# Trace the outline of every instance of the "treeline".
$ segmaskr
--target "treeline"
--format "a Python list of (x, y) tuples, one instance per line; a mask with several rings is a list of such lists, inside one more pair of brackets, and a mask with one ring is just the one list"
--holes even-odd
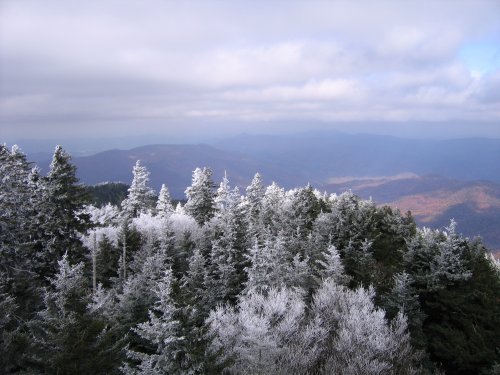
[(443, 231), (417, 228), (411, 215), (358, 198), (349, 191), (340, 195), (324, 195), (309, 186), (286, 191), (276, 184), (264, 187), (258, 173), (243, 194), (225, 179), (215, 188), (210, 168), (196, 169), (186, 193), (187, 203), (174, 205), (165, 184), (157, 196), (148, 185), (148, 171), (138, 161), (133, 170), (133, 180), (121, 205), (91, 205), (89, 191), (78, 183), (69, 155), (60, 147), (56, 148), (48, 176), (42, 176), (17, 147), (0, 146), (0, 373), (34, 374), (354, 374), (498, 374), (500, 370), (500, 267), (478, 240), (461, 237), (453, 221)]
[(108, 204), (119, 206), (126, 197), (129, 189), (129, 185), (119, 182), (107, 182), (99, 184), (90, 186), (85, 186), (90, 196), (90, 203), (95, 206), (100, 208)]

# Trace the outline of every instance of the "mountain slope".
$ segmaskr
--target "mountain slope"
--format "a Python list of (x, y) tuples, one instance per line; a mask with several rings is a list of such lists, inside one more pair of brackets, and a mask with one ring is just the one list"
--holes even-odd
[(244, 187), (248, 185), (256, 172), (260, 172), (267, 176), (274, 176), (279, 175), (281, 181), (288, 185), (300, 179), (297, 173), (275, 169), (272, 165), (256, 162), (245, 156), (232, 152), (222, 151), (207, 145), (150, 145), (127, 150), (110, 150), (90, 156), (73, 158), (73, 162), (78, 168), (77, 174), (81, 181), (87, 184), (94, 184), (106, 181), (121, 181), (129, 184), (132, 179), (132, 167), (139, 158), (150, 172), (150, 185), (158, 191), (162, 183), (167, 184), (174, 198), (184, 198), (184, 191), (191, 183), (192, 171), (197, 167), (207, 166), (212, 168), (214, 172), (214, 181), (218, 184), (226, 170), (232, 184)]
[(371, 197), (378, 203), (388, 204), (403, 211), (411, 211), (419, 224), (434, 228), (442, 228), (448, 225), (451, 218), (457, 220), (459, 229), (465, 236), (472, 236), (481, 235), (488, 246), (493, 249), (500, 249), (500, 184), (481, 181), (460, 181), (433, 175), (429, 176), (419, 176), (411, 174), (388, 177), (370, 178), (355, 178), (335, 179), (328, 184), (328, 190), (338, 192), (350, 189), (355, 193), (365, 198)]

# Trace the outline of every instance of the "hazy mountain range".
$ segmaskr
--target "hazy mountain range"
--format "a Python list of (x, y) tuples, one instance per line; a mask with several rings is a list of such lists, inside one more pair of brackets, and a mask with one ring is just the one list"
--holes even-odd
[[(132, 167), (139, 158), (151, 173), (151, 186), (158, 190), (162, 183), (168, 184), (174, 198), (184, 198), (184, 189), (191, 184), (191, 173), (196, 167), (209, 166), (214, 170), (214, 179), (217, 184), (226, 170), (232, 184), (243, 188), (247, 186), (256, 172), (261, 172), (267, 185), (274, 181), (287, 188), (311, 184), (318, 189), (337, 193), (350, 189), (364, 198), (372, 197), (378, 203), (385, 203), (398, 207), (403, 211), (411, 210), (419, 224), (434, 227), (444, 227), (452, 217), (458, 221), (460, 231), (469, 236), (480, 234), (491, 248), (500, 250), (500, 139), (421, 140), (369, 135), (352, 135), (337, 133), (307, 133), (292, 135), (268, 136), (243, 135), (200, 145), (150, 145), (127, 150), (111, 150), (84, 157), (76, 157), (72, 160), (78, 168), (78, 176), (85, 184), (95, 184), (106, 181), (120, 181), (130, 184)], [(47, 155), (35, 154), (29, 156), (46, 171), (49, 163)]]
[(500, 182), (500, 139), (473, 138), (465, 139), (434, 140), (422, 139), (408, 139), (386, 136), (362, 134), (355, 135), (339, 133), (317, 132), (291, 135), (269, 136), (244, 135), (212, 143), (219, 149), (242, 153), (256, 160), (286, 168), (293, 168), (302, 172), (310, 181), (322, 183), (330, 177), (341, 176), (374, 176), (393, 175), (405, 172), (412, 172), (420, 175), (427, 174), (435, 174), (447, 177), (468, 180), (480, 179)]

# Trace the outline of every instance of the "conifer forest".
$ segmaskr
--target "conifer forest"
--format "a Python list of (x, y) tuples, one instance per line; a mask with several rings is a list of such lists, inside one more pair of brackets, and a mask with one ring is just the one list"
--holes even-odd
[(487, 375), (500, 374), (500, 265), (478, 239), (466, 238), (459, 233), (453, 220), (440, 230), (417, 227), (410, 213), (405, 213), (346, 192), (339, 195), (322, 193), (309, 186), (286, 190), (275, 183), (265, 186), (258, 172), (246, 188), (231, 187), (230, 176), (214, 182), (210, 167), (195, 169), (183, 203), (173, 204), (166, 180), (158, 194), (148, 186), (149, 173), (139, 160), (131, 172), (131, 184), (120, 205), (92, 201), (87, 188), (79, 183), (69, 154), (59, 145), (55, 150), (49, 172), (42, 174), (17, 146), (0, 145), (0, 374), (332, 374), (353, 375), (414, 374)]

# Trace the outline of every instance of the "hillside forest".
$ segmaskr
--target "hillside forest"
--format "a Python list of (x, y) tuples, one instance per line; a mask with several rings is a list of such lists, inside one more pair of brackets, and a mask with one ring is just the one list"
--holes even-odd
[(149, 173), (139, 160), (134, 166), (130, 186), (119, 206), (102, 201), (92, 204), (89, 189), (79, 183), (69, 154), (61, 146), (56, 147), (48, 173), (44, 176), (19, 148), (0, 145), (0, 374), (343, 374), (350, 375), (387, 374), (500, 374), (500, 266), (479, 239), (469, 239), (458, 233), (453, 219), (442, 231), (417, 227), (411, 215), (358, 197), (351, 192), (327, 195), (308, 186), (286, 190), (274, 183), (265, 187), (258, 172), (244, 191), (231, 186), (228, 176), (216, 183), (209, 168), (196, 168), (185, 191), (186, 202), (173, 204), (166, 184), (157, 194), (148, 186)]

